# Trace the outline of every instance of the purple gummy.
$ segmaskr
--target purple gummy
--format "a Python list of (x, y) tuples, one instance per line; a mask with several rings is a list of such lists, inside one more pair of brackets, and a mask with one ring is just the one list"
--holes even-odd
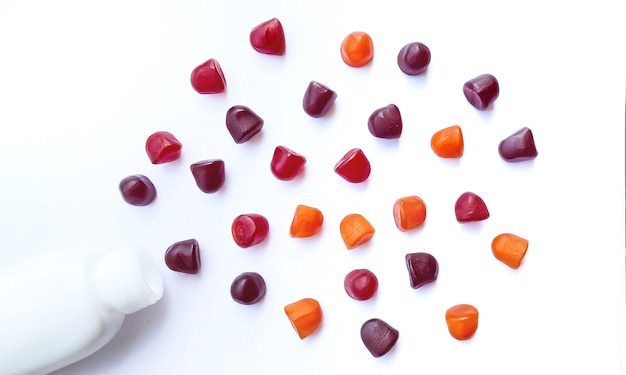
[(422, 252), (418, 252), (416, 253), (410, 253), (405, 256), (406, 265), (409, 273), (411, 288), (416, 289), (433, 282), (437, 279), (438, 273), (438, 261), (430, 254)]
[(490, 74), (483, 74), (472, 79), (466, 82), (463, 87), (463, 92), (466, 98), (472, 106), (479, 110), (485, 110), (495, 102), (499, 95), (499, 84), (496, 78)]
[(500, 155), (505, 161), (512, 162), (517, 162), (535, 159), (538, 154), (535, 144), (532, 132), (529, 128), (524, 127), (500, 142), (498, 150)]
[(397, 106), (393, 104), (390, 104), (386, 106), (375, 110), (370, 116), (368, 120), (368, 128), (371, 134), (376, 137), (388, 139), (399, 138), (401, 135), (403, 126), (400, 112)]
[(226, 124), (227, 128), (235, 142), (235, 143), (240, 144), (250, 140), (255, 135), (261, 131), (264, 123), (263, 119), (260, 117), (248, 107), (241, 105), (235, 105), (228, 110), (226, 116)]
[(316, 118), (322, 117), (328, 113), (337, 96), (336, 92), (324, 85), (315, 81), (311, 81), (306, 90), (303, 100), (303, 110), (310, 116)]

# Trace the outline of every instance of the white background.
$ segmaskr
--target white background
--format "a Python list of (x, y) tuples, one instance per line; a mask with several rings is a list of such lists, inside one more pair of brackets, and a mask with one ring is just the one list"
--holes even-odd
[[(56, 374), (301, 374), (344, 373), (505, 374), (554, 373), (619, 374), (622, 367), (622, 314), (624, 303), (624, 182), (625, 26), (616, 1), (596, 1), (584, 6), (557, 2), (445, 1), (380, 2), (284, 1), (121, 1), (93, 2), (63, 1), (0, 1), (0, 219), (1, 267), (53, 251), (102, 252), (121, 246), (148, 248), (162, 268), (166, 294), (158, 304), (128, 317), (119, 335), (97, 354)], [(301, 342), (286, 318), (282, 306), (305, 297), (317, 298), (324, 312), (324, 322), (316, 333)], [(378, 360), (368, 354), (359, 337), (360, 324), (372, 317), (382, 318), (401, 332), (394, 350)], [(235, 145), (224, 124), (225, 111), (234, 104), (248, 105), (266, 121), (261, 134), (247, 144)], [(278, 17), (286, 30), (287, 49), (284, 57), (259, 55), (248, 44), (248, 32), (261, 21)], [(197, 277), (169, 271), (163, 261), (164, 251), (172, 242), (195, 237), (201, 245), (203, 268)], [(261, 213), (270, 220), (269, 240), (254, 248), (239, 249), (230, 236), (231, 219), (242, 213)], [(532, 129), (540, 156), (533, 163), (503, 163), (497, 152), (498, 142), (525, 125)], [(464, 81), (485, 72), (500, 79), (501, 94), (492, 111), (478, 112), (465, 101), (461, 88)], [(221, 63), (228, 85), (226, 94), (201, 97), (189, 85), (190, 70), (212, 56)], [(478, 331), (470, 342), (458, 342), (447, 333), (444, 311), (457, 303), (473, 303), (481, 313)], [(413, 232), (399, 233), (392, 220), (392, 202), (405, 195), (422, 196), (429, 210), (425, 226)], [(391, 103), (398, 105), (405, 123), (402, 137), (395, 141), (376, 139), (367, 132), (367, 118), (373, 110)], [(166, 165), (151, 165), (144, 151), (145, 138), (157, 129), (173, 132), (184, 145), (180, 160)], [(219, 157), (226, 162), (227, 180), (221, 192), (207, 196), (196, 187), (188, 167), (191, 162)], [(375, 43), (373, 64), (359, 70), (341, 62), (339, 45), (348, 32), (368, 31)], [(428, 251), (439, 260), (440, 273), (435, 285), (411, 290), (404, 262), (406, 252)], [(521, 269), (513, 271), (494, 258), (489, 247), (494, 235), (513, 232), (531, 241)], [(258, 305), (242, 306), (231, 300), (228, 288), (235, 276), (244, 271), (257, 271), (267, 279), (267, 296)], [(332, 172), (335, 162), (352, 147), (361, 147), (372, 163), (372, 175), (365, 184), (351, 185)], [(117, 185), (124, 176), (140, 173), (150, 177), (159, 191), (156, 201), (148, 207), (132, 207), (122, 201)], [(338, 92), (335, 107), (325, 119), (311, 119), (302, 111), (301, 100), (309, 80), (318, 80)], [(304, 175), (290, 183), (276, 180), (268, 167), (275, 146), (285, 145), (308, 158)], [(371, 243), (347, 252), (338, 233), (340, 219), (353, 211), (364, 215), (377, 229)], [(432, 63), (426, 75), (412, 78), (401, 73), (394, 60), (402, 45), (417, 40), (431, 47)], [(462, 126), (466, 144), (464, 157), (456, 161), (439, 160), (429, 148), (433, 132), (454, 124)], [(288, 229), (297, 203), (319, 207), (326, 217), (322, 233), (311, 239), (290, 239)], [(352, 301), (343, 290), (343, 276), (354, 268), (370, 268), (381, 284), (373, 301)], [(479, 224), (458, 225), (454, 217), (454, 200), (465, 191), (474, 191), (486, 201), (492, 217)]]

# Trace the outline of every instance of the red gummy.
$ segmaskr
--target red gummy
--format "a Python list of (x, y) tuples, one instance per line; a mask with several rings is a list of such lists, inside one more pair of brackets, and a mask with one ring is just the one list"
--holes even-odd
[(273, 175), (280, 180), (287, 181), (293, 179), (303, 172), (305, 167), (306, 159), (305, 157), (283, 146), (277, 146), (273, 155), (270, 166)]
[(190, 79), (192, 87), (200, 94), (212, 94), (224, 92), (226, 87), (226, 80), (220, 65), (215, 59), (211, 58), (198, 66), (192, 71)]
[(334, 168), (335, 172), (347, 181), (354, 183), (360, 183), (364, 181), (369, 177), (371, 170), (370, 162), (365, 155), (362, 150), (358, 148), (354, 148), (347, 152), (337, 163)]
[(149, 136), (146, 142), (145, 149), (151, 162), (154, 164), (160, 164), (173, 161), (179, 158), (182, 150), (182, 144), (178, 141), (174, 135), (166, 131), (158, 131)]
[(457, 221), (460, 223), (485, 220), (490, 216), (489, 212), (485, 203), (479, 196), (471, 192), (464, 192), (457, 200), (455, 206), (455, 213)]
[(199, 189), (203, 192), (208, 194), (217, 192), (223, 185), (225, 181), (225, 164), (223, 160), (217, 159), (206, 160), (193, 163), (190, 167), (192, 174)]
[(347, 274), (344, 280), (344, 288), (347, 294), (352, 298), (359, 301), (369, 300), (374, 296), (378, 288), (378, 280), (374, 273), (367, 269), (356, 269)]
[(284, 55), (286, 46), (284, 31), (281, 23), (277, 18), (273, 18), (258, 25), (250, 31), (250, 43), (255, 50), (260, 53), (272, 55)]
[(237, 245), (242, 248), (247, 248), (258, 244), (264, 241), (267, 237), (269, 233), (269, 224), (266, 218), (259, 214), (244, 214), (236, 217), (233, 221), (231, 228), (231, 232), (234, 240)]
[(483, 74), (466, 82), (463, 87), (464, 94), (469, 103), (478, 110), (485, 110), (495, 102), (499, 95), (499, 84), (496, 78), (490, 74)]
[(200, 251), (198, 242), (194, 239), (190, 239), (188, 240), (180, 241), (173, 244), (165, 251), (165, 263), (171, 270), (184, 273), (192, 274), (196, 274), (199, 272), (201, 263), (200, 258)]
[(156, 197), (156, 189), (154, 185), (148, 177), (141, 175), (133, 175), (125, 178), (119, 183), (119, 188), (123, 198), (128, 204), (136, 206), (145, 206), (153, 202)]

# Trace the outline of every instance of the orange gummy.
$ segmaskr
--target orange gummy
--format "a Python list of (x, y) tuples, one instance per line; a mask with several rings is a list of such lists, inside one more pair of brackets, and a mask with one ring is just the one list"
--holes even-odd
[(431, 140), (431, 147), (435, 154), (443, 158), (459, 158), (463, 155), (464, 149), (464, 144), (462, 132), (460, 126), (454, 125), (437, 131), (432, 137)]
[(290, 236), (296, 238), (301, 238), (310, 237), (318, 233), (322, 226), (324, 218), (322, 212), (316, 208), (303, 205), (297, 205), (290, 228)]
[(349, 214), (343, 218), (340, 224), (340, 230), (341, 236), (348, 250), (354, 249), (355, 248), (370, 240), (373, 236), (375, 232), (374, 228), (361, 214)]
[(492, 242), (492, 250), (495, 257), (502, 262), (514, 269), (518, 269), (527, 251), (528, 245), (528, 240), (518, 236), (508, 233), (502, 233), (494, 238)]
[(348, 65), (352, 67), (361, 67), (367, 65), (373, 58), (373, 42), (371, 36), (364, 32), (352, 32), (342, 42), (340, 50), (343, 61)]
[(445, 317), (449, 332), (456, 340), (467, 340), (473, 337), (478, 327), (478, 319), (479, 315), (478, 311), (474, 306), (467, 304), (460, 304), (449, 308), (446, 312)]
[(414, 229), (423, 224), (426, 218), (426, 206), (423, 200), (416, 196), (408, 196), (398, 199), (394, 204), (393, 209), (393, 213), (396, 226), (401, 231), (407, 231)]
[(293, 327), (299, 335), (300, 339), (304, 339), (317, 329), (320, 325), (322, 320), (322, 312), (321, 307), (318, 301), (312, 298), (305, 298), (285, 306), (284, 310)]

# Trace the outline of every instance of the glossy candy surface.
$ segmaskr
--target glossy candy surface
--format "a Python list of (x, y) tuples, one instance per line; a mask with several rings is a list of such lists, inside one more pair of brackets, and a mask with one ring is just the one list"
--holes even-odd
[(149, 136), (146, 141), (145, 149), (152, 164), (160, 164), (173, 161), (179, 158), (181, 154), (182, 145), (172, 133), (165, 131), (157, 131)]
[(398, 67), (406, 74), (412, 76), (424, 73), (427, 69), (431, 60), (431, 51), (427, 46), (419, 42), (413, 42), (404, 46), (399, 52), (397, 58)]
[(368, 128), (371, 134), (376, 137), (388, 139), (399, 138), (401, 135), (403, 127), (402, 118), (399, 110), (397, 106), (393, 104), (390, 104), (376, 110), (370, 115), (368, 122)]
[(382, 320), (377, 318), (373, 318), (365, 322), (362, 326), (360, 332), (361, 338), (365, 346), (372, 355), (377, 358), (387, 354), (395, 345), (399, 337), (399, 331)]
[(435, 133), (434, 134), (431, 139), (431, 148), (436, 155), (443, 158), (459, 158), (463, 155), (464, 149), (464, 141), (462, 131), (459, 125), (454, 125), (440, 130)]
[(174, 271), (191, 274), (196, 274), (199, 272), (201, 264), (200, 257), (200, 250), (199, 245), (196, 239), (189, 239), (187, 240), (177, 242), (168, 247), (165, 253), (165, 262), (168, 268)]
[(276, 146), (270, 165), (270, 168), (273, 175), (280, 180), (287, 181), (292, 180), (302, 173), (305, 167), (306, 158), (292, 150), (283, 146)]
[(395, 201), (393, 208), (393, 213), (395, 224), (400, 231), (408, 231), (416, 228), (420, 226), (425, 222), (426, 216), (426, 206), (423, 200), (417, 196), (406, 196)]
[(449, 308), (446, 312), (445, 317), (449, 332), (455, 339), (463, 341), (471, 339), (474, 336), (478, 326), (478, 319), (479, 315), (478, 311), (474, 306), (467, 304), (460, 304)]
[(226, 80), (220, 65), (215, 59), (211, 58), (198, 66), (192, 71), (190, 79), (192, 87), (200, 94), (212, 94), (225, 92), (226, 86)]
[(340, 223), (340, 233), (345, 245), (348, 250), (351, 250), (369, 241), (373, 237), (375, 230), (373, 226), (360, 214), (350, 214), (345, 216)]
[(139, 174), (126, 177), (122, 179), (119, 185), (119, 189), (123, 198), (128, 204), (136, 206), (145, 206), (153, 202), (156, 197), (156, 188), (148, 177)]
[(371, 299), (376, 293), (378, 289), (378, 280), (374, 273), (367, 269), (355, 269), (347, 274), (344, 280), (344, 289), (349, 296), (355, 300), (362, 301)]
[(535, 159), (538, 155), (532, 132), (529, 128), (524, 127), (500, 142), (498, 149), (500, 155), (505, 161), (512, 162), (518, 162)]
[(355, 148), (347, 152), (336, 164), (334, 168), (334, 171), (348, 182), (357, 183), (365, 182), (371, 173), (371, 166), (369, 161), (361, 149)]
[(315, 81), (311, 81), (308, 86), (303, 99), (303, 110), (310, 116), (316, 118), (322, 117), (327, 114), (337, 97), (337, 93), (321, 83)]
[(255, 272), (244, 272), (236, 277), (231, 284), (230, 291), (232, 299), (237, 302), (244, 305), (250, 305), (258, 302), (266, 295), (266, 284), (264, 278), (259, 274)]
[(455, 204), (455, 213), (457, 221), (461, 223), (485, 220), (490, 216), (489, 212), (485, 203), (479, 196), (471, 192), (464, 192), (457, 200)]
[(269, 223), (265, 217), (259, 214), (244, 214), (236, 217), (231, 226), (231, 232), (234, 240), (237, 245), (242, 248), (246, 248), (257, 245), (265, 240), (269, 233)]
[(225, 181), (225, 164), (223, 160), (217, 159), (206, 160), (193, 163), (190, 168), (196, 184), (201, 191), (205, 193), (215, 193), (222, 187)]
[(248, 107), (241, 105), (235, 105), (227, 111), (225, 120), (227, 128), (235, 143), (240, 144), (246, 142), (258, 133), (260, 132), (264, 124), (264, 120), (260, 117)]
[(313, 207), (302, 205), (297, 205), (290, 228), (290, 236), (296, 238), (302, 238), (314, 236), (316, 234), (321, 230), (324, 219), (322, 212), (318, 209)]
[(257, 52), (270, 55), (284, 55), (286, 47), (285, 34), (281, 23), (277, 18), (273, 18), (258, 25), (251, 30), (249, 38), (251, 45)]
[(463, 93), (470, 104), (479, 110), (485, 110), (491, 106), (499, 96), (499, 84), (496, 78), (490, 74), (483, 74), (472, 79), (466, 82), (463, 87)]
[(367, 65), (373, 58), (374, 48), (372, 39), (368, 33), (358, 31), (349, 34), (342, 42), (340, 49), (342, 60), (348, 65), (352, 67), (361, 67)]
[(437, 260), (430, 254), (422, 252), (418, 252), (416, 253), (410, 253), (405, 255), (405, 260), (410, 279), (410, 284), (413, 289), (416, 289), (433, 282), (437, 279), (438, 275), (439, 267)]
[(300, 338), (303, 339), (307, 337), (319, 327), (322, 321), (323, 316), (321, 306), (318, 301), (312, 298), (305, 298), (287, 305), (284, 308), (285, 313)]
[(496, 236), (493, 240), (491, 245), (494, 256), (499, 260), (508, 266), (514, 269), (518, 269), (520, 267), (521, 263), (527, 252), (529, 242), (526, 239), (510, 233), (503, 233)]

